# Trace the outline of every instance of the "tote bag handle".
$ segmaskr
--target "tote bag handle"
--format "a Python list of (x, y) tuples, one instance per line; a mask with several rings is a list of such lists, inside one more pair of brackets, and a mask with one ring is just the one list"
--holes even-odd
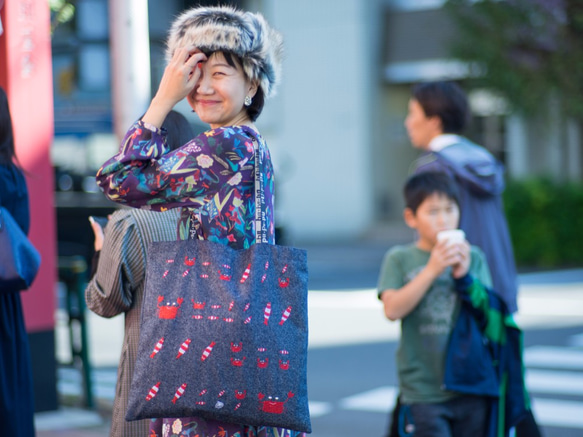
[(253, 137), (254, 150), (255, 156), (254, 176), (255, 194), (255, 234), (256, 238), (255, 243), (258, 244), (263, 243), (268, 244), (269, 242), (267, 234), (267, 220), (265, 210), (265, 192), (264, 185), (265, 181), (263, 176), (265, 172), (262, 171), (264, 166), (257, 139)]

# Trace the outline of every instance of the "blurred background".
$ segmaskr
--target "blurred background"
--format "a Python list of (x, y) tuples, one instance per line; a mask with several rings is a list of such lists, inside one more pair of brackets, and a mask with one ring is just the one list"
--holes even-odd
[[(57, 365), (36, 364), (35, 372), (44, 382), (39, 391), (39, 411), (54, 411), (63, 400), (56, 391), (57, 367), (82, 368), (80, 384), (85, 384), (83, 405), (95, 406), (87, 394), (93, 390), (88, 366), (116, 362), (102, 354), (107, 347), (88, 353), (87, 326), (82, 294), (93, 249), (93, 236), (87, 219), (89, 215), (105, 216), (117, 208), (99, 193), (93, 176), (104, 161), (115, 153), (126, 128), (145, 111), (163, 73), (165, 40), (170, 22), (183, 9), (197, 5), (230, 4), (261, 13), (284, 35), (285, 53), (282, 82), (277, 96), (268, 102), (257, 123), (272, 152), (277, 177), (276, 218), (280, 243), (313, 248), (311, 288), (337, 290), (373, 288), (382, 253), (393, 244), (411, 241), (413, 235), (403, 225), (401, 187), (418, 152), (410, 146), (403, 123), (412, 84), (421, 81), (443, 79), (457, 80), (469, 94), (473, 116), (467, 136), (488, 149), (506, 165), (508, 187), (504, 199), (518, 266), (522, 273), (580, 268), (583, 263), (583, 130), (583, 3), (578, 0), (244, 0), (236, 1), (140, 0), (23, 0), (3, 7), (2, 20), (7, 37), (25, 28), (22, 22), (51, 21), (45, 28), (51, 65), (45, 76), (52, 84), (52, 94), (45, 90), (55, 122), (45, 151), (53, 180), (35, 181), (47, 192), (47, 209), (33, 217), (33, 228), (45, 214), (54, 215), (54, 230), (33, 230), (33, 239), (55, 239), (48, 255), (54, 255), (55, 278), (35, 287), (40, 293), (55, 293), (55, 326), (43, 326), (36, 357), (54, 353)], [(3, 42), (1, 83), (10, 82), (15, 65), (9, 64), (10, 44)], [(177, 105), (199, 132), (205, 128), (187, 106)], [(12, 89), (13, 101), (27, 91)], [(25, 43), (17, 50), (30, 51)]]
[[(583, 53), (581, 46), (583, 4), (574, 0), (449, 1), (431, 0), (307, 1), (244, 0), (224, 3), (262, 12), (284, 35), (286, 52), (279, 95), (269, 101), (258, 123), (272, 150), (277, 171), (277, 222), (288, 240), (382, 238), (401, 230), (401, 185), (417, 152), (410, 145), (403, 124), (412, 83), (445, 78), (459, 81), (469, 93), (474, 116), (467, 136), (492, 151), (506, 165), (509, 188), (506, 201), (519, 264), (524, 267), (556, 267), (583, 262), (583, 252), (572, 246), (582, 235), (582, 181)], [(121, 134), (142, 114), (161, 77), (164, 67), (163, 53), (168, 24), (178, 12), (191, 5), (220, 3), (211, 1), (134, 1), (112, 9), (106, 0), (51, 0), (55, 136), (50, 152), (55, 174), (60, 252), (87, 253), (89, 242), (74, 225), (91, 211), (78, 212), (78, 207), (111, 207), (96, 190), (93, 176), (101, 164), (117, 150)], [(140, 33), (125, 33), (111, 28), (119, 14), (131, 16)], [(180, 108), (199, 130), (205, 129), (187, 107)], [(133, 81), (125, 80), (115, 71), (131, 72)], [(123, 97), (115, 96), (116, 83)]]

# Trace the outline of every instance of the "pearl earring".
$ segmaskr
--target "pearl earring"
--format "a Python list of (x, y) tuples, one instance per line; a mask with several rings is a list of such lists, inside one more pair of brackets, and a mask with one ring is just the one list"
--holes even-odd
[(252, 99), (251, 97), (247, 95), (244, 100), (244, 105), (248, 107), (249, 106), (252, 104)]

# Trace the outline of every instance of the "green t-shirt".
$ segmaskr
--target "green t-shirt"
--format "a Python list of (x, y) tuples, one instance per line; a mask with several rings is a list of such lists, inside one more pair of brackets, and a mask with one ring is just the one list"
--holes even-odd
[[(455, 393), (441, 389), (444, 376), (445, 357), (449, 338), (458, 314), (460, 302), (455, 289), (450, 267), (432, 284), (432, 285), (415, 309), (401, 320), (401, 338), (397, 356), (397, 363), (402, 403), (426, 403), (443, 402), (456, 396)], [(384, 258), (378, 284), (379, 294), (388, 289), (399, 289), (416, 276), (429, 261), (430, 252), (422, 250), (413, 244), (405, 246), (396, 246), (387, 252)], [(491, 278), (484, 254), (479, 248), (472, 246), (469, 273), (487, 287), (491, 287)]]

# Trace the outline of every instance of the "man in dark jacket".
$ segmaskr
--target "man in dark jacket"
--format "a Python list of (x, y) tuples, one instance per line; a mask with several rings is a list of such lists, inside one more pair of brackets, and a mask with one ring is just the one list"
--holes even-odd
[[(517, 276), (511, 240), (503, 208), (502, 193), (505, 187), (503, 165), (493, 157), (491, 153), (461, 135), (470, 117), (469, 103), (463, 90), (453, 82), (427, 82), (418, 84), (413, 88), (405, 124), (408, 134), (413, 146), (424, 151), (423, 155), (414, 163), (414, 172), (433, 171), (443, 171), (452, 176), (457, 183), (460, 197), (461, 214), (459, 228), (465, 231), (467, 240), (471, 243), (481, 248), (485, 255), (491, 271), (494, 291), (501, 297), (510, 312), (517, 311)], [(528, 417), (519, 424), (516, 429), (518, 437), (533, 437), (540, 436), (540, 432), (530, 411)]]

